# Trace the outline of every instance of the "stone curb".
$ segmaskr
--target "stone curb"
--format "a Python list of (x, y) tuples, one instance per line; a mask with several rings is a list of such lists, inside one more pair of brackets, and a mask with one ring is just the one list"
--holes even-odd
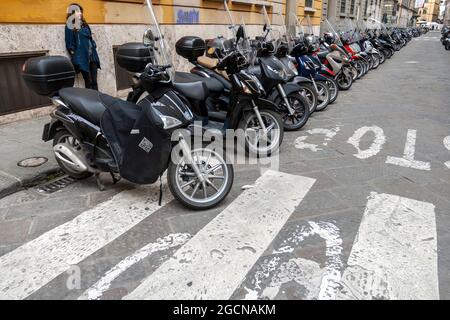
[(17, 192), (25, 188), (29, 188), (37, 185), (46, 181), (48, 177), (54, 174), (61, 172), (60, 168), (57, 166), (55, 166), (50, 168), (43, 171), (39, 171), (35, 174), (24, 178), (16, 178), (15, 180), (11, 179), (11, 182), (5, 184), (0, 187), (0, 199)]

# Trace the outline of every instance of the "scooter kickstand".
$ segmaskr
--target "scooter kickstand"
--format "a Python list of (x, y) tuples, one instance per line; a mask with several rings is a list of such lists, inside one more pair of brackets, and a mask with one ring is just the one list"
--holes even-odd
[(103, 184), (100, 180), (100, 173), (95, 173), (95, 175), (96, 183), (100, 191), (104, 191), (105, 190), (105, 186)]
[(110, 172), (111, 178), (112, 176), (113, 183), (114, 185), (118, 183), (121, 179), (120, 175), (119, 177), (115, 177), (117, 176), (112, 172)]

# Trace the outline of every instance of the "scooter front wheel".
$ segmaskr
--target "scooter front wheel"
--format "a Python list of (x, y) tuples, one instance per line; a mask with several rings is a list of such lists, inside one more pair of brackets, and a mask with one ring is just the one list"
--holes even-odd
[(262, 157), (266, 157), (271, 155), (278, 150), (282, 142), (284, 135), (284, 130), (283, 121), (281, 115), (275, 111), (270, 109), (260, 109), (259, 113), (266, 129), (264, 131), (258, 116), (255, 112), (251, 111), (245, 113), (239, 123), (238, 128), (242, 130), (244, 134), (245, 148), (247, 154), (251, 156)]
[(336, 100), (338, 96), (339, 90), (338, 86), (335, 80), (327, 77), (328, 79), (325, 81), (327, 85), (330, 92), (330, 103), (332, 103)]
[(379, 51), (380, 60), (380, 64), (383, 64), (385, 62), (386, 58), (386, 57), (382, 50)]
[(309, 104), (306, 98), (301, 95), (297, 93), (291, 93), (286, 97), (289, 103), (294, 112), (290, 114), (288, 109), (281, 99), (280, 100), (279, 108), (283, 121), (284, 129), (287, 131), (292, 131), (297, 130), (304, 126), (307, 122), (309, 118), (310, 112), (309, 108)]
[(309, 113), (312, 114), (316, 110), (318, 102), (318, 96), (317, 92), (312, 84), (307, 83), (304, 83), (300, 84), (300, 89), (299, 91), (300, 95), (301, 95), (307, 99), (309, 106)]
[(200, 172), (201, 178), (196, 174), (194, 169), (187, 156), (183, 154), (177, 163), (170, 161), (168, 169), (167, 179), (169, 188), (176, 199), (185, 206), (191, 209), (198, 210), (205, 210), (214, 207), (224, 200), (230, 191), (233, 184), (234, 176), (233, 166), (225, 160), (224, 153), (210, 148), (199, 148), (191, 151), (191, 158), (197, 166)]
[(336, 80), (337, 83), (340, 90), (348, 90), (352, 86), (353, 80), (351, 73), (350, 75), (350, 70), (347, 70), (347, 72), (344, 72), (342, 69), (341, 72), (337, 75)]
[(330, 101), (330, 92), (328, 86), (325, 81), (316, 81), (316, 83), (318, 91), (318, 98), (319, 102), (317, 106), (316, 111), (323, 111), (329, 105)]
[(372, 57), (373, 64), (372, 69), (377, 69), (380, 64), (380, 55), (376, 54), (373, 54)]

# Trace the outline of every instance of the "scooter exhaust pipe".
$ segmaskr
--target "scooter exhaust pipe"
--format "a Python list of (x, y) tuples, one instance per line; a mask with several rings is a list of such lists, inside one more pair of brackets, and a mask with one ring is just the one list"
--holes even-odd
[(81, 172), (79, 173), (85, 172), (89, 170), (89, 166), (86, 162), (83, 156), (79, 152), (75, 150), (70, 146), (64, 143), (61, 143), (54, 146), (53, 149), (56, 157), (66, 165), (67, 167), (76, 172)]

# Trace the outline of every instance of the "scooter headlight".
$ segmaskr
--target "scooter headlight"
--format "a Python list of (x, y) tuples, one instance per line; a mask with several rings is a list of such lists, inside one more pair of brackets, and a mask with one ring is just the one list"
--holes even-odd
[(269, 65), (266, 67), (272, 72), (282, 79), (285, 79), (286, 78), (286, 74), (284, 70), (285, 69), (276, 69), (272, 67)]
[(252, 92), (247, 85), (243, 82), (241, 82), (241, 86), (242, 90), (245, 94), (247, 94), (251, 95), (252, 93)]
[(162, 114), (159, 110), (155, 109), (154, 108), (155, 113), (159, 116), (162, 121), (164, 126), (163, 128), (167, 130), (178, 126), (182, 124), (183, 123), (179, 120), (173, 117), (165, 115)]

